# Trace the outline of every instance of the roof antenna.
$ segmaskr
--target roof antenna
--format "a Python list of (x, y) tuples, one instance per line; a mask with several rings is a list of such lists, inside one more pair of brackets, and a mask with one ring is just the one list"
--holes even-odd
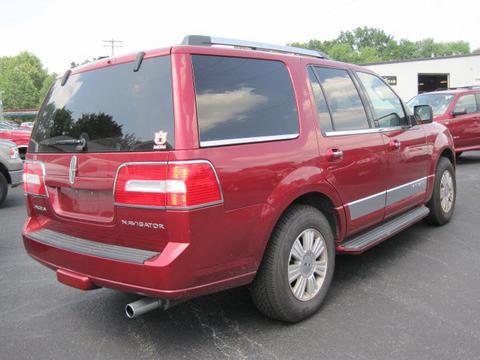
[(62, 78), (61, 84), (62, 88), (66, 83), (71, 73), (71, 69), (67, 70), (64, 74)]
[(133, 71), (136, 72), (140, 69), (142, 63), (145, 55), (145, 51), (144, 53), (143, 51), (138, 53), (136, 58), (134, 67)]

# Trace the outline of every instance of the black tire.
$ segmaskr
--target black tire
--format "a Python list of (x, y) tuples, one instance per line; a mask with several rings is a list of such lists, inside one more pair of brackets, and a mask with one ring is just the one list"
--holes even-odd
[[(427, 205), (430, 210), (429, 215), (424, 219), (427, 223), (438, 226), (443, 225), (449, 222), (454, 212), (456, 199), (456, 184), (455, 171), (453, 166), (449, 159), (441, 157), (437, 165), (434, 187), (432, 196)], [(453, 202), (448, 212), (444, 210), (441, 205), (441, 181), (442, 177), (445, 172), (449, 172), (453, 181)]]
[(8, 191), (8, 183), (5, 177), (1, 172), (0, 174), (0, 205), (2, 205), (6, 198)]
[[(331, 283), (334, 271), (335, 261), (335, 246), (333, 233), (329, 223), (324, 215), (316, 208), (306, 205), (296, 205), (287, 210), (279, 221), (274, 230), (266, 250), (261, 264), (250, 290), (255, 304), (259, 310), (267, 316), (274, 319), (289, 322), (295, 322), (305, 319), (318, 311), (326, 295)], [(290, 258), (290, 252), (295, 241), (304, 232), (312, 229), (318, 232), (323, 238), (327, 254), (323, 255), (327, 261), (326, 271), (318, 291), (311, 299), (304, 301), (298, 299), (293, 293), (288, 276), (288, 270)]]

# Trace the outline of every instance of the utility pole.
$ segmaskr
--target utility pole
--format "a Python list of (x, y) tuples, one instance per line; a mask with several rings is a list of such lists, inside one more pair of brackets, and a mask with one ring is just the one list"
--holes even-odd
[(114, 49), (122, 47), (121, 43), (123, 43), (123, 41), (119, 40), (114, 40), (113, 38), (110, 40), (103, 40), (104, 45), (102, 46), (106, 47), (110, 47), (111, 49), (111, 55), (113, 58), (114, 54)]

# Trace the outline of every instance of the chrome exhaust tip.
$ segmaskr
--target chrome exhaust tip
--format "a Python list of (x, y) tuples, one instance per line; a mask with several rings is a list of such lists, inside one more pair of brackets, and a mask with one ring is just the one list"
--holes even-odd
[(167, 309), (169, 305), (169, 301), (164, 299), (152, 298), (145, 297), (141, 299), (134, 302), (130, 303), (125, 306), (125, 313), (128, 318), (135, 318), (150, 311), (160, 308)]

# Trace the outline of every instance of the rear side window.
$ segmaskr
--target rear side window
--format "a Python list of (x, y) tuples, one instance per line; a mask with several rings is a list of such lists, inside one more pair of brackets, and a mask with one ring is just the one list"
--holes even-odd
[(315, 66), (315, 71), (325, 92), (326, 99), (329, 106), (333, 121), (334, 131), (365, 129), (369, 128), (369, 124), (364, 107), (359, 94), (350, 76), (346, 70), (340, 69), (319, 67)]
[(29, 152), (102, 152), (129, 151), (145, 151), (169, 149), (173, 147), (174, 132), (172, 93), (171, 64), (169, 55), (144, 60), (138, 72), (133, 71), (134, 63), (127, 63), (71, 75), (63, 87), (58, 79), (51, 89), (38, 115), (36, 127), (33, 132), (29, 147)]
[(458, 100), (455, 106), (454, 112), (457, 111), (466, 111), (467, 114), (473, 113), (477, 112), (477, 105), (474, 94), (469, 94), (461, 96)]
[(269, 140), (293, 138), (299, 135), (298, 120), (296, 103), (289, 74), (282, 62), (230, 57), (195, 55), (192, 58), (194, 72), (199, 132), (201, 146), (208, 146), (232, 144)]
[(405, 126), (409, 124), (408, 120), (400, 100), (398, 97), (381, 79), (374, 75), (362, 72), (356, 72), (364, 88), (370, 102), (374, 115), (374, 120), (378, 122), (378, 126), (383, 127)]
[(320, 128), (323, 133), (333, 130), (332, 122), (331, 118), (324, 95), (319, 82), (313, 70), (310, 66), (308, 69), (308, 74), (312, 89), (317, 110), (318, 121)]

